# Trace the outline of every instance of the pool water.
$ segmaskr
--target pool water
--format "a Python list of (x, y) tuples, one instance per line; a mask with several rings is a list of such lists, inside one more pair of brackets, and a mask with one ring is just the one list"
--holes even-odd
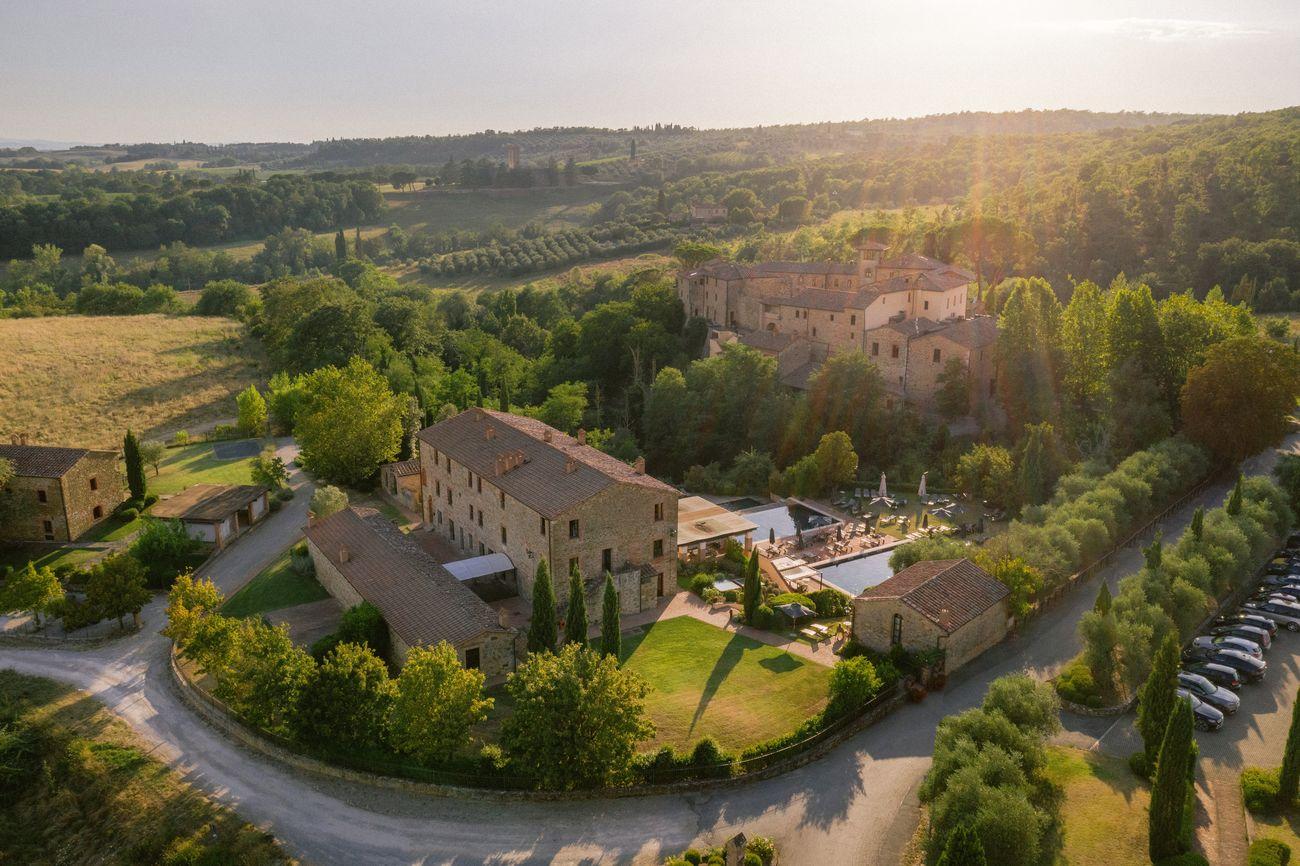
[(763, 504), (762, 500), (751, 497), (744, 497), (722, 503), (723, 507), (734, 512), (738, 512), (742, 510), (759, 506)]
[(799, 530), (806, 531), (810, 529), (833, 524), (838, 521), (831, 517), (798, 504), (793, 503), (788, 505), (778, 505), (763, 509), (743, 512), (744, 517), (755, 524), (754, 538), (759, 541), (766, 541), (773, 532), (777, 539), (792, 537), (796, 535)]
[(824, 580), (855, 596), (866, 588), (876, 586), (891, 577), (893, 573), (888, 564), (891, 551), (883, 551), (819, 568)]

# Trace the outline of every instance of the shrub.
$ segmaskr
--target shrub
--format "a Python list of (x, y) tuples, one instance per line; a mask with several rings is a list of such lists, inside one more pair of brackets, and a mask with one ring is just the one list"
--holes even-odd
[(699, 770), (701, 776), (724, 778), (732, 775), (734, 767), (734, 757), (723, 750), (719, 743), (712, 736), (707, 736), (697, 741), (692, 751), (689, 764)]
[(773, 609), (766, 604), (760, 604), (755, 613), (754, 622), (749, 624), (755, 627), (763, 629), (771, 629), (775, 616)]
[(143, 500), (143, 505), (145, 508), (149, 507), (158, 502), (159, 498), (157, 494), (151, 493), (147, 493)]
[(793, 592), (789, 592), (774, 596), (766, 601), (767, 605), (775, 610), (776, 606), (792, 603), (796, 603), (801, 604), (810, 609), (816, 609), (815, 604), (809, 596), (802, 594)]
[(713, 588), (708, 588), (701, 595), (702, 598), (706, 603), (713, 604), (721, 603), (725, 598), (723, 593)]
[(1259, 814), (1271, 814), (1279, 810), (1278, 794), (1279, 786), (1277, 770), (1269, 770), (1257, 767), (1248, 767), (1241, 773), (1241, 784), (1244, 803), (1249, 811)]
[(1092, 672), (1082, 658), (1075, 658), (1058, 676), (1055, 683), (1057, 691), (1063, 699), (1086, 707), (1097, 708), (1103, 705), (1102, 697)]
[(1291, 850), (1287, 844), (1271, 838), (1263, 838), (1253, 841), (1249, 848), (1247, 866), (1287, 866), (1290, 860)]
[(759, 836), (752, 839), (747, 843), (746, 849), (747, 853), (751, 853), (757, 855), (760, 859), (763, 866), (771, 866), (776, 860), (776, 848), (773, 840), (768, 837)]
[(278, 500), (284, 501), (288, 501), (293, 499), (295, 495), (295, 491), (289, 487), (283, 487), (278, 490), (275, 495)]
[(146, 518), (145, 524), (129, 551), (145, 568), (147, 585), (152, 588), (167, 588), (181, 571), (196, 565), (201, 558), (202, 542), (189, 536), (187, 531), (179, 520), (161, 520)]
[(136, 519), (139, 515), (139, 509), (132, 507), (122, 508), (120, 513), (122, 518), (126, 521), (131, 521)]
[(71, 597), (66, 597), (56, 613), (62, 619), (64, 630), (70, 632), (99, 622), (104, 618), (94, 606)]
[(702, 597), (706, 591), (712, 589), (717, 577), (714, 573), (703, 572), (690, 577), (690, 588), (692, 592)]
[(1138, 751), (1129, 756), (1128, 765), (1131, 771), (1138, 777), (1149, 780), (1151, 768), (1146, 755), (1145, 751)]
[(681, 855), (681, 859), (695, 866), (701, 863), (702, 857), (699, 851), (692, 849), (688, 849)]
[(813, 602), (820, 617), (835, 617), (844, 615), (849, 612), (850, 604), (848, 597), (838, 590), (827, 588), (823, 588), (808, 594), (808, 598)]
[(829, 700), (825, 713), (828, 720), (838, 719), (851, 715), (859, 710), (880, 693), (883, 684), (873, 665), (866, 657), (858, 657), (850, 659), (841, 659), (833, 669), (829, 687)]
[(190, 441), (190, 436), (188, 432), (184, 430), (179, 430), (173, 435), (172, 440), (175, 445), (187, 445)]

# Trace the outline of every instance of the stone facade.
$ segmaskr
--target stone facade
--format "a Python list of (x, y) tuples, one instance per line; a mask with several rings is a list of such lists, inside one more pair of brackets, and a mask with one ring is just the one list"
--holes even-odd
[(58, 477), (17, 474), (8, 486), (11, 495), (27, 500), (28, 506), (22, 519), (11, 526), (3, 527), (4, 538), (15, 541), (43, 541), (64, 542), (73, 541), (109, 515), (126, 499), (126, 492), (116, 453), (111, 451), (87, 451)]
[(549, 518), (494, 484), (494, 478), (476, 474), (458, 461), (421, 440), (420, 454), (424, 499), (423, 518), (427, 526), (469, 557), (502, 552), (515, 564), (520, 596), (531, 602), (538, 562), (547, 560), (560, 609), (567, 603), (570, 564), (575, 560), (587, 586), (601, 587), (605, 570), (616, 574), (646, 571), (646, 577), (620, 579), (620, 595), (625, 612), (631, 613), (652, 606), (660, 594), (675, 592), (677, 571), (675, 534), (677, 515), (676, 493), (632, 484), (615, 484)]
[(858, 597), (853, 600), (852, 632), (858, 641), (878, 651), (887, 652), (894, 643), (895, 615), (901, 619), (898, 644), (911, 651), (945, 648), (945, 670), (952, 672), (1002, 640), (1007, 633), (1010, 614), (1007, 601), (1003, 599), (950, 634), (935, 623), (897, 598), (870, 598)]
[(890, 393), (928, 411), (934, 410), (941, 377), (950, 359), (956, 358), (961, 361), (968, 377), (972, 414), (996, 410), (996, 323), (991, 317), (978, 316), (950, 322), (937, 322), (923, 318), (894, 322), (867, 332), (864, 350), (881, 372), (883, 382)]

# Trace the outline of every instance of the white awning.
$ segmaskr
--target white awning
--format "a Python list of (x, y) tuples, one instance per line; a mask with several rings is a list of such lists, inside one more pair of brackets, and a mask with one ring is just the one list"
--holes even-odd
[(494, 553), (452, 562), (444, 563), (444, 567), (460, 581), (464, 581), (493, 574), (497, 574), (514, 570), (515, 566), (509, 557), (501, 553)]

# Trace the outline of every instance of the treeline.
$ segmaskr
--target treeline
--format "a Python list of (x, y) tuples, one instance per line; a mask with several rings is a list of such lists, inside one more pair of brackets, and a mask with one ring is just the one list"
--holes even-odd
[(230, 183), (169, 194), (148, 192), (114, 195), (83, 193), (76, 198), (42, 199), (25, 198), (0, 208), (0, 257), (13, 258), (29, 255), (35, 245), (53, 244), (66, 249), (81, 249), (93, 243), (111, 251), (148, 249), (178, 241), (199, 245), (244, 238), (262, 237), (289, 227), (318, 231), (375, 222), (386, 208), (378, 189), (371, 182), (310, 176), (276, 175), (261, 183)]

